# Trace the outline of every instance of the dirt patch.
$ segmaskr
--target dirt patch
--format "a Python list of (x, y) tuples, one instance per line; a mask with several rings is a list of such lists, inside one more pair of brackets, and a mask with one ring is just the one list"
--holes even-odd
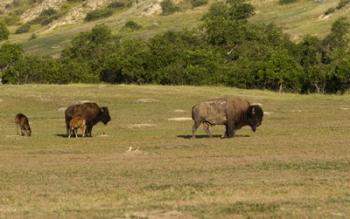
[(332, 16), (330, 15), (323, 15), (323, 14), (319, 16), (319, 20), (327, 20)]
[(149, 155), (149, 153), (144, 151), (143, 151), (137, 147), (138, 148), (135, 148), (131, 146), (130, 146), (127, 151), (123, 153), (126, 156), (142, 156)]
[(5, 135), (6, 138), (21, 138), (22, 136), (15, 134), (13, 135)]
[(52, 8), (59, 10), (60, 7), (63, 3), (64, 5), (65, 0), (52, 0), (48, 1), (42, 1), (41, 3), (33, 5), (32, 7), (27, 10), (21, 15), (21, 19), (22, 19), (24, 23), (32, 20), (39, 16), (41, 12), (47, 9)]
[(108, 137), (110, 136), (104, 133), (101, 134), (96, 137)]
[(0, 103), (3, 102), (3, 99), (0, 99)]
[(265, 111), (264, 114), (265, 115), (269, 116), (270, 114), (271, 116), (272, 112)]
[(147, 16), (158, 15), (162, 13), (162, 8), (160, 4), (161, 0), (158, 0), (158, 2), (154, 4), (151, 5), (144, 10), (141, 14), (143, 16)]
[(184, 215), (183, 213), (173, 210), (175, 211), (162, 212), (162, 211), (138, 212), (130, 213), (125, 215), (126, 218), (130, 218), (147, 219), (188, 219), (194, 219), (194, 217), (188, 215)]
[(77, 102), (80, 103), (90, 103), (94, 101), (89, 100), (81, 100)]
[(158, 100), (154, 99), (140, 98), (142, 99), (137, 99), (136, 102), (139, 103), (147, 103), (160, 102)]
[(145, 123), (143, 124), (132, 124), (127, 127), (131, 129), (138, 128), (145, 128), (154, 127), (157, 125), (149, 123)]
[(172, 118), (168, 118), (168, 121), (190, 121), (193, 119), (190, 117), (176, 117)]
[(186, 111), (182, 109), (175, 109), (174, 112), (177, 113), (185, 113)]
[(292, 110), (289, 112), (297, 113), (301, 113), (303, 111), (299, 109), (295, 109), (297, 110)]
[(62, 112), (66, 110), (68, 108), (66, 107), (61, 107), (57, 109), (57, 111)]
[[(342, 107), (342, 108), (339, 109), (343, 110), (350, 110), (350, 108)], [(1, 102), (1, 101), (0, 100), (0, 102)]]

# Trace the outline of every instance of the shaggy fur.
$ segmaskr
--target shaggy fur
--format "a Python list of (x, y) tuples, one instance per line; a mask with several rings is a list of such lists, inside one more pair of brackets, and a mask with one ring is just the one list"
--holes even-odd
[(69, 133), (68, 137), (70, 138), (72, 133), (74, 134), (77, 139), (78, 135), (78, 129), (81, 129), (82, 135), (84, 137), (85, 137), (86, 123), (85, 119), (79, 116), (75, 117), (70, 121), (69, 127), (70, 125)]
[(85, 135), (91, 137), (92, 129), (94, 125), (101, 121), (103, 123), (106, 125), (111, 119), (108, 108), (106, 107), (100, 107), (95, 103), (84, 103), (82, 104), (78, 104), (69, 106), (65, 111), (65, 118), (67, 133), (68, 136), (69, 134), (69, 124), (73, 117), (77, 117), (78, 116), (84, 118), (86, 122), (86, 126)]
[(31, 136), (31, 128), (29, 124), (29, 120), (28, 120), (27, 116), (21, 113), (18, 113), (15, 117), (15, 122), (17, 130), (17, 134), (23, 136)]
[(263, 117), (263, 112), (262, 108), (258, 105), (252, 105), (246, 100), (239, 97), (223, 97), (202, 102), (192, 107), (192, 117), (194, 124), (192, 130), (192, 137), (195, 137), (195, 133), (199, 126), (203, 123), (203, 128), (211, 138), (210, 126), (219, 125), (225, 125), (226, 130), (223, 137), (233, 137), (235, 133), (235, 130), (239, 129), (244, 126), (248, 125), (255, 132), (257, 127), (261, 125)]

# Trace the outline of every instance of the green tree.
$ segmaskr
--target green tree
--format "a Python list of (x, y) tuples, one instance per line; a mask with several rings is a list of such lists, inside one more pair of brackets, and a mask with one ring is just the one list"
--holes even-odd
[(100, 25), (95, 27), (89, 32), (82, 33), (78, 36), (72, 40), (71, 45), (69, 46), (62, 52), (61, 57), (62, 60), (67, 59), (73, 59), (78, 60), (82, 62), (88, 63), (93, 71), (99, 72), (105, 59), (111, 54), (115, 52), (119, 46), (119, 38), (114, 37), (108, 27), (104, 25)]
[(290, 56), (287, 51), (280, 50), (282, 51), (275, 51), (272, 55), (269, 61), (268, 61), (263, 64), (263, 68), (259, 69), (259, 77), (263, 79), (265, 84), (265, 87), (270, 89), (277, 90), (280, 92), (284, 90), (295, 91), (300, 91), (301, 84), (300, 83), (300, 78), (302, 75), (303, 71), (300, 65), (294, 59), (294, 57)]
[(330, 60), (331, 53), (335, 50), (338, 49), (343, 49), (348, 48), (349, 42), (349, 34), (348, 36), (350, 24), (346, 18), (345, 17), (341, 17), (334, 22), (332, 26), (331, 31), (323, 40), (322, 42), (323, 52), (323, 63), (328, 64), (329, 64)]
[(322, 42), (316, 37), (307, 35), (303, 39), (297, 46), (298, 48), (298, 59), (300, 64), (304, 70), (304, 76), (303, 81), (302, 92), (311, 92), (315, 91), (318, 93), (324, 92), (326, 83), (326, 73), (324, 64), (322, 62)]
[(150, 50), (147, 44), (140, 40), (128, 40), (123, 42), (118, 50), (114, 53), (107, 57), (102, 69), (101, 73), (101, 77), (103, 81), (115, 83), (136, 83), (138, 84), (149, 83), (153, 81), (152, 75), (147, 72), (149, 66), (150, 60)]

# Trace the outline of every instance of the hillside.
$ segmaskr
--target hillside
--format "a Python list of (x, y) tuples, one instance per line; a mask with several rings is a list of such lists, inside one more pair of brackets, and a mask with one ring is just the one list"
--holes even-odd
[[(58, 55), (64, 46), (68, 44), (72, 38), (82, 31), (87, 31), (97, 24), (105, 24), (111, 27), (114, 32), (126, 37), (138, 37), (146, 39), (158, 33), (168, 30), (179, 30), (185, 28), (193, 28), (198, 26), (203, 15), (208, 9), (209, 5), (214, 1), (210, 0), (209, 4), (194, 8), (190, 6), (189, 0), (178, 0), (174, 1), (180, 9), (180, 11), (170, 15), (166, 16), (161, 15), (162, 11), (160, 4), (161, 0), (136, 0), (127, 6), (115, 9), (111, 16), (93, 21), (88, 22), (83, 20), (88, 13), (97, 9), (106, 9), (114, 0), (50, 0), (32, 1), (26, 0), (22, 1), (6, 0), (0, 3), (1, 12), (0, 19), (8, 22), (11, 33), (15, 33), (18, 28), (27, 22), (30, 22), (38, 18), (42, 12), (48, 9), (54, 9), (56, 12), (53, 19), (50, 23), (45, 25), (35, 24), (31, 26), (29, 32), (20, 34), (11, 34), (9, 42), (14, 42), (23, 43), (27, 52), (44, 55)], [(333, 7), (337, 6), (339, 0), (326, 0), (322, 1), (310, 0), (299, 0), (295, 3), (283, 5), (279, 5), (278, 0), (252, 0), (251, 3), (255, 6), (256, 14), (251, 20), (251, 22), (262, 23), (274, 23), (283, 28), (286, 33), (290, 34), (293, 40), (297, 40), (304, 35), (309, 34), (316, 35), (322, 37), (328, 32), (332, 23), (341, 16), (349, 16), (350, 7), (349, 5), (324, 17), (324, 12)], [(122, 29), (126, 22), (133, 20), (141, 26), (140, 30), (126, 31)]]

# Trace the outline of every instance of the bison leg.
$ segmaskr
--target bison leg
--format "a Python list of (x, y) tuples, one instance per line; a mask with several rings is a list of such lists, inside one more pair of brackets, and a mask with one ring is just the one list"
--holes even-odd
[(92, 134), (92, 126), (91, 125), (87, 125), (86, 127), (85, 134), (87, 137), (91, 137), (92, 136), (91, 132)]
[(75, 138), (78, 138), (78, 129), (74, 129)]
[(210, 124), (206, 122), (203, 123), (203, 128), (210, 138), (212, 137), (212, 135), (210, 131)]
[(70, 124), (69, 126), (70, 121), (66, 121), (66, 128), (67, 136), (70, 136), (71, 135), (71, 131), (72, 131), (70, 128)]
[(225, 137), (232, 138), (230, 137), (234, 137), (235, 132), (234, 127), (234, 123), (232, 122), (227, 122), (226, 126), (225, 124), (226, 129), (225, 133)]
[(19, 124), (16, 124), (17, 134), (18, 135), (20, 135), (20, 128)]
[(26, 135), (25, 131), (26, 132), (22, 127), (21, 130), (21, 136), (25, 136)]
[(200, 125), (200, 123), (196, 121), (195, 120), (192, 128), (192, 138), (195, 138), (195, 133), (198, 128)]
[(86, 127), (85, 125), (84, 127), (82, 127), (81, 131), (82, 129), (82, 137), (85, 137)]
[(68, 134), (68, 138), (72, 137), (71, 136), (71, 129), (68, 129), (67, 134)]

